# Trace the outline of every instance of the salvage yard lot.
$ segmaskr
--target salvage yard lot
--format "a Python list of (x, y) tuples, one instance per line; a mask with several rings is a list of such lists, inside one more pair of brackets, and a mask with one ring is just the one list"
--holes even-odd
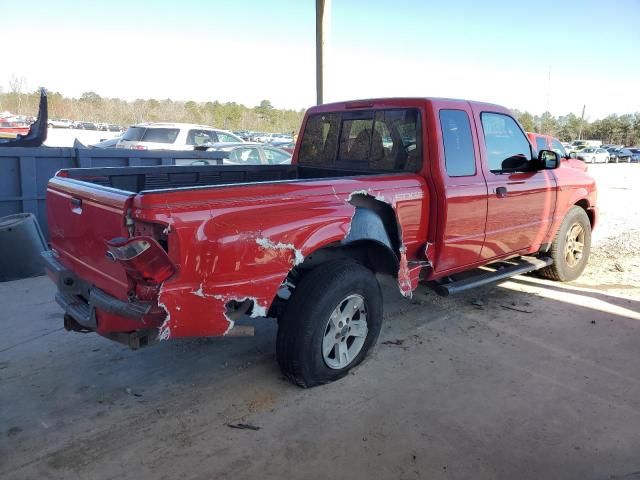
[[(592, 259), (584, 275), (573, 283), (561, 284), (526, 276), (443, 299), (423, 285), (411, 301), (401, 298), (392, 281), (385, 290), (385, 321), (379, 342), (369, 358), (342, 381), (308, 390), (297, 389), (281, 377), (274, 357), (276, 324), (271, 320), (254, 320), (256, 337), (173, 341), (135, 352), (95, 336), (63, 331), (61, 311), (53, 300), (54, 286), (46, 277), (0, 284), (0, 327), (0, 478), (41, 478), (212, 478), (532, 478), (595, 479), (624, 478), (640, 468), (640, 164), (589, 165), (599, 184), (600, 222), (594, 236)], [(229, 428), (241, 424), (259, 429)]]

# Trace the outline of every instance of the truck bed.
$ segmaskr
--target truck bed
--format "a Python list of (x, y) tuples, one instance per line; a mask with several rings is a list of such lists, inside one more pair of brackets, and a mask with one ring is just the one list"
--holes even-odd
[(298, 165), (248, 165), (244, 166), (218, 165), (205, 165), (203, 166), (165, 166), (82, 168), (64, 170), (63, 176), (92, 183), (98, 185), (134, 193), (153, 191), (249, 183), (299, 180), (383, 174), (383, 172), (335, 169)]

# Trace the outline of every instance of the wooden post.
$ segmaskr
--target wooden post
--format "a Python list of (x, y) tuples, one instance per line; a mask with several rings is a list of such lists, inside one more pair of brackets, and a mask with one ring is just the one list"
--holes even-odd
[(581, 118), (580, 127), (579, 131), (578, 140), (582, 140), (582, 132), (583, 128), (584, 118), (586, 106), (587, 105), (583, 105), (582, 113)]
[(329, 30), (330, 20), (331, 0), (316, 0), (316, 75), (317, 105), (323, 104), (325, 79), (325, 67), (326, 53), (325, 48), (327, 45)]

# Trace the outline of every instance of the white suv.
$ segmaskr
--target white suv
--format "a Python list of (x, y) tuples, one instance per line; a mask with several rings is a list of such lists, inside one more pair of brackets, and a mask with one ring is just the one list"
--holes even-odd
[(117, 144), (116, 148), (122, 148), (140, 150), (193, 150), (197, 146), (205, 144), (221, 142), (243, 142), (242, 139), (230, 132), (202, 125), (178, 123), (143, 123), (128, 128)]

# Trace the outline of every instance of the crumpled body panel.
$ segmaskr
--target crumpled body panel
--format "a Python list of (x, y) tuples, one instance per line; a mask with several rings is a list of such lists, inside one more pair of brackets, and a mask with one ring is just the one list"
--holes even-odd
[(179, 272), (164, 283), (160, 291), (159, 303), (167, 312), (167, 317), (160, 328), (159, 337), (163, 339), (182, 337), (225, 335), (234, 327), (227, 311), (229, 302), (251, 300), (253, 306), (249, 312), (252, 316), (265, 316), (279, 288), (291, 269), (303, 262), (306, 256), (321, 247), (340, 243), (348, 233), (355, 208), (350, 202), (355, 194), (369, 196), (391, 205), (396, 213), (402, 237), (398, 256), (402, 258), (399, 282), (401, 292), (408, 296), (417, 285), (419, 268), (410, 268), (408, 259), (420, 256), (420, 239), (425, 237), (428, 211), (425, 207), (425, 182), (417, 175), (373, 177), (366, 179), (342, 179), (235, 186), (206, 189), (190, 189), (137, 196), (134, 201), (133, 218), (168, 224), (169, 253)]

